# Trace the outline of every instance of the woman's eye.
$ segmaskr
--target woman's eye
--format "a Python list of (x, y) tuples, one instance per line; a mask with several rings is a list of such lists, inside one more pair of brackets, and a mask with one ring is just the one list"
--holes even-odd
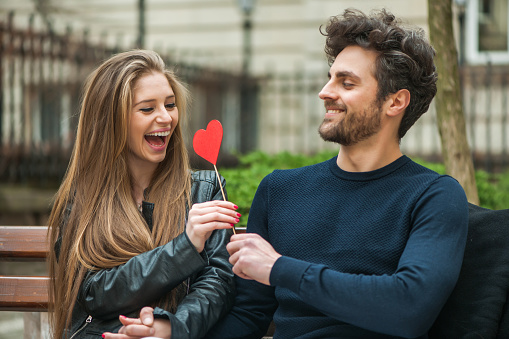
[(147, 108), (142, 108), (139, 110), (145, 113), (149, 113), (153, 111), (153, 108), (151, 107)]
[(165, 107), (168, 109), (172, 109), (176, 107), (176, 104), (174, 103), (168, 103), (170, 104), (166, 104)]

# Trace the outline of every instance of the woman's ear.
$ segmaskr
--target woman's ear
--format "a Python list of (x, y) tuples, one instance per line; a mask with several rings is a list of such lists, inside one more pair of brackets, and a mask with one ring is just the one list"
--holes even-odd
[(401, 89), (395, 93), (390, 95), (391, 101), (390, 106), (389, 106), (387, 111), (387, 115), (394, 117), (402, 113), (404, 113), (405, 110), (408, 106), (410, 102), (410, 92), (406, 89)]

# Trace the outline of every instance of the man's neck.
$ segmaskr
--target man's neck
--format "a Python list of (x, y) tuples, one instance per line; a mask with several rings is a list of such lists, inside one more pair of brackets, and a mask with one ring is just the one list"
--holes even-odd
[(383, 167), (393, 162), (402, 156), (402, 153), (399, 147), (399, 143), (381, 143), (374, 140), (362, 142), (351, 146), (341, 146), (337, 160), (337, 165), (343, 170), (349, 172), (369, 172)]

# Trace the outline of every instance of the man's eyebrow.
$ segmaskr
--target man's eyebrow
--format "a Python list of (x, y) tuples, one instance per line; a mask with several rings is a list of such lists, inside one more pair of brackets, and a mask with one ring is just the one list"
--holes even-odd
[(339, 71), (335, 73), (335, 77), (338, 78), (346, 78), (344, 77), (352, 78), (352, 79), (360, 81), (361, 78), (357, 75), (354, 73), (350, 71)]

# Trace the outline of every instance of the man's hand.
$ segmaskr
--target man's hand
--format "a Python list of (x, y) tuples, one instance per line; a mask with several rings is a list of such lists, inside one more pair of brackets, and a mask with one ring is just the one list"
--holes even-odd
[(275, 262), (281, 255), (275, 251), (273, 247), (265, 240), (257, 234), (251, 233), (243, 234), (232, 235), (230, 243), (226, 246), (230, 256), (229, 262), (233, 265), (233, 272), (243, 279), (255, 280), (266, 285), (270, 285), (269, 279), (272, 268)]
[(108, 332), (105, 332), (102, 336), (106, 339), (138, 339), (151, 336), (163, 339), (171, 339), (171, 325), (169, 320), (159, 319), (154, 320), (153, 313), (153, 308), (149, 307), (144, 307), (140, 312), (140, 318), (128, 318), (124, 316), (119, 316), (120, 321), (125, 326), (122, 326), (117, 334)]

